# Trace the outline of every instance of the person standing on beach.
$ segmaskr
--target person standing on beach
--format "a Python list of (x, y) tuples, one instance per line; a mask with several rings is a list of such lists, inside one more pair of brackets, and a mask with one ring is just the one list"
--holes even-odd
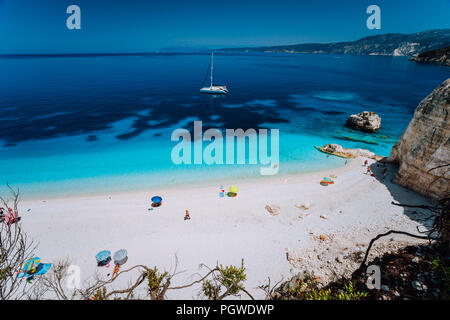
[(367, 158), (364, 162), (364, 166), (367, 167), (368, 163), (368, 162)]
[(187, 210), (185, 210), (186, 212), (184, 219), (185, 220), (189, 220), (190, 218), (189, 211)]
[(113, 279), (116, 274), (117, 276), (120, 269), (120, 264), (116, 264), (116, 265), (113, 271), (112, 277)]

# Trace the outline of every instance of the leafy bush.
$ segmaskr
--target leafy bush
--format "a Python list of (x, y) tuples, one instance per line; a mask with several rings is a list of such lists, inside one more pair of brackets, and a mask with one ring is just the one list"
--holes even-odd
[(230, 294), (234, 295), (238, 293), (242, 284), (246, 279), (245, 269), (244, 264), (243, 259), (239, 268), (233, 265), (224, 267), (221, 264), (219, 268), (220, 270), (220, 274), (218, 277), (219, 282), (227, 288), (229, 288)]
[(303, 278), (298, 278), (286, 286), (290, 287), (287, 291), (281, 292), (283, 298), (286, 299), (313, 300), (360, 300), (368, 297), (368, 293), (359, 291), (355, 288), (355, 283), (351, 281), (340, 286), (325, 288), (319, 288), (319, 284), (313, 274), (306, 273)]
[(162, 286), (162, 282), (168, 274), (168, 272), (164, 272), (164, 273), (159, 272), (156, 266), (152, 269), (150, 269), (144, 273), (145, 276), (147, 280), (148, 290), (150, 296), (155, 297), (159, 294), (159, 290), (160, 291)]
[(232, 265), (223, 267), (223, 265), (216, 266), (214, 269), (210, 269), (210, 279), (204, 279), (202, 285), (202, 291), (203, 295), (209, 299), (216, 300), (221, 300), (226, 297), (232, 295), (238, 295), (242, 291), (249, 295), (249, 294), (244, 288), (243, 284), (246, 279), (245, 269), (244, 265), (244, 261), (242, 258), (241, 266), (237, 267)]
[(106, 288), (104, 287), (97, 289), (94, 295), (90, 300), (107, 300), (106, 296), (107, 292)]

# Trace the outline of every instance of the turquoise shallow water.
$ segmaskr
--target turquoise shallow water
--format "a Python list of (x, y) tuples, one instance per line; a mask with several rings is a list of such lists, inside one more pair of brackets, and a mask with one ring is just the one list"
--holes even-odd
[[(342, 166), (345, 160), (327, 156), (315, 150), (312, 146), (335, 142), (350, 148), (365, 148), (382, 155), (388, 155), (391, 148), (409, 122), (417, 104), (449, 75), (449, 68), (414, 64), (403, 58), (318, 55), (216, 54), (216, 84), (226, 84), (230, 91), (227, 96), (215, 97), (200, 95), (198, 91), (209, 61), (208, 55), (154, 55), (141, 56), (0, 58), (0, 138), (2, 144), (0, 156), (0, 183), (8, 182), (20, 188), (24, 197), (34, 197), (140, 189), (198, 181), (240, 178), (259, 175), (260, 165), (174, 165), (169, 154), (176, 143), (170, 140), (171, 132), (178, 127), (192, 130), (193, 120), (202, 120), (204, 128), (280, 129), (280, 174), (311, 171)], [(382, 116), (382, 128), (377, 134), (364, 134), (345, 128), (345, 121), (349, 115), (364, 110), (373, 110)]]

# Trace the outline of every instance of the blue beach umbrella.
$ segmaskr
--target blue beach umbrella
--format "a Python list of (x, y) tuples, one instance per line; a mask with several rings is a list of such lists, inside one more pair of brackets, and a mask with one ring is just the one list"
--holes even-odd
[(151, 198), (151, 201), (155, 203), (160, 203), (162, 201), (162, 197), (158, 196), (155, 196)]
[(101, 262), (107, 260), (109, 257), (110, 259), (111, 252), (107, 250), (104, 250), (100, 252), (95, 256), (97, 260), (97, 262)]

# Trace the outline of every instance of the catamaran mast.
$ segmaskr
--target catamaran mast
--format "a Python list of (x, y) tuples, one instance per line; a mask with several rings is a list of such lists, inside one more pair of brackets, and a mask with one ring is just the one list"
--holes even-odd
[(211, 60), (211, 68), (210, 83), (211, 88), (213, 85), (213, 53), (212, 51)]

